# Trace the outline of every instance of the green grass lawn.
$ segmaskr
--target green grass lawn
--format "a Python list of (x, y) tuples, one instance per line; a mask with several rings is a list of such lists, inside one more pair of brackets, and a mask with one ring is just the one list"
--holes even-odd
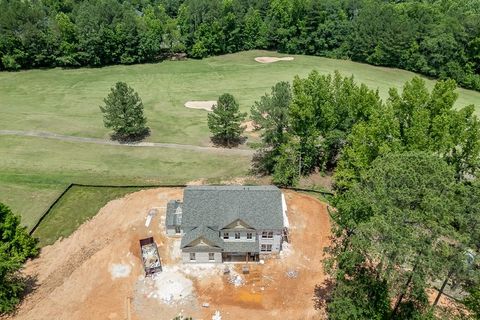
[[(225, 155), (216, 153), (160, 148), (109, 146), (84, 143), (65, 142), (53, 140), (24, 137), (0, 136), (0, 201), (5, 203), (22, 216), (23, 223), (31, 228), (45, 210), (69, 183), (134, 185), (157, 184), (180, 184), (197, 179), (206, 178), (212, 181), (231, 178), (247, 174), (250, 164), (249, 156)], [(85, 202), (85, 206), (91, 205)]]
[[(118, 81), (125, 81), (138, 91), (144, 103), (149, 126), (153, 132), (147, 141), (203, 145), (209, 145), (209, 135), (206, 123), (206, 111), (188, 109), (183, 106), (187, 100), (213, 100), (225, 92), (232, 93), (238, 100), (242, 110), (248, 111), (251, 105), (273, 85), (282, 80), (291, 81), (295, 75), (304, 76), (314, 69), (322, 73), (330, 73), (337, 70), (346, 75), (354, 75), (357, 81), (379, 89), (380, 95), (385, 98), (390, 87), (400, 87), (415, 74), (406, 71), (373, 66), (346, 61), (307, 56), (294, 56), (296, 60), (265, 64), (254, 62), (254, 57), (279, 54), (265, 51), (251, 51), (199, 60), (175, 61), (129, 66), (115, 66), (98, 68), (35, 70), (0, 73), (0, 129), (46, 131), (69, 135), (103, 138), (108, 138), (109, 132), (104, 128), (99, 107), (112, 86)], [(249, 157), (230, 156), (213, 153), (182, 150), (153, 148), (132, 148), (57, 141), (38, 138), (0, 136), (0, 199), (22, 216), (24, 224), (31, 227), (60, 192), (71, 182), (113, 184), (181, 183), (201, 178), (214, 179), (229, 178), (247, 174), (249, 166)], [(88, 216), (114, 194), (107, 191), (106, 195), (94, 193), (84, 197), (90, 199), (82, 206), (94, 208), (85, 211)], [(459, 96), (457, 107), (472, 104), (480, 105), (480, 93), (458, 88)], [(66, 203), (56, 208), (57, 215), (68, 214), (70, 205)], [(427, 80), (428, 86), (432, 87), (435, 81)]]
[(22, 218), (22, 223), (30, 229), (34, 226), (42, 213), (46, 211), (56, 197), (58, 197), (63, 191), (62, 186), (57, 184), (49, 184), (24, 181), (9, 181), (9, 178), (14, 178), (18, 175), (13, 176), (3, 175), (3, 171), (0, 175), (0, 201), (10, 206), (15, 213), (21, 214)]
[(123, 188), (93, 187), (73, 186), (55, 205), (33, 234), (33, 236), (40, 238), (40, 246), (52, 244), (60, 237), (67, 237), (74, 231), (84, 222), (95, 215), (106, 203), (113, 199), (115, 199), (136, 191), (142, 190), (142, 188)]
[[(275, 83), (282, 80), (291, 81), (295, 75), (306, 76), (313, 68), (323, 73), (330, 73), (337, 69), (344, 74), (353, 74), (359, 82), (363, 82), (373, 88), (378, 88), (383, 98), (390, 87), (401, 87), (404, 82), (412, 78), (414, 74), (406, 71), (373, 66), (347, 61), (308, 56), (294, 56), (295, 60), (262, 65), (253, 60), (257, 56), (276, 54), (264, 51), (252, 51), (209, 58), (203, 60), (167, 61), (160, 63), (129, 66), (114, 66), (99, 68), (33, 70), (12, 73), (0, 72), (0, 109), (2, 113), (0, 120), (0, 128), (20, 130), (41, 130), (64, 134), (93, 137), (108, 137), (108, 132), (103, 126), (99, 107), (112, 86), (118, 81), (125, 81), (138, 91), (144, 103), (149, 124), (152, 130), (150, 141), (205, 145), (209, 143), (206, 121), (206, 111), (188, 109), (183, 106), (187, 100), (213, 100), (226, 91), (238, 98), (242, 110), (246, 110)], [(480, 105), (480, 93), (459, 89), (460, 97), (457, 105), (461, 106), (472, 103)], [(434, 81), (427, 81), (431, 86)]]

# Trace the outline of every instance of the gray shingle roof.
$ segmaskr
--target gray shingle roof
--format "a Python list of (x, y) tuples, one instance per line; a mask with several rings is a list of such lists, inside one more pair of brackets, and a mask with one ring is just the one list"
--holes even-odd
[[(183, 203), (171, 201), (167, 204), (166, 226), (179, 222), (175, 220), (175, 211), (181, 204), (182, 214), (181, 225), (184, 232), (181, 243), (182, 251), (215, 251), (220, 250), (224, 252), (259, 252), (259, 241), (224, 241), (219, 235), (219, 230), (240, 219), (254, 229), (283, 229), (283, 222), (281, 192), (276, 186), (190, 186), (184, 189), (184, 198)], [(217, 248), (205, 247), (186, 247), (191, 243), (199, 238), (203, 238)]]
[(182, 226), (183, 230), (200, 226), (207, 226), (216, 230), (221, 229), (238, 219), (240, 219), (255, 229), (283, 229), (283, 224), (281, 192), (276, 186), (188, 186), (184, 191)]
[(200, 238), (203, 238), (215, 246), (223, 248), (223, 240), (219, 238), (218, 232), (211, 229), (205, 226), (200, 226), (190, 230), (186, 232), (182, 238), (180, 247), (183, 248), (188, 245), (192, 242)]
[[(181, 249), (187, 252), (199, 252), (203, 251), (208, 252), (218, 251), (227, 252), (259, 252), (259, 244), (258, 239), (254, 241), (225, 241), (218, 236), (218, 231), (213, 230), (210, 228), (201, 226), (187, 231), (184, 235), (181, 241)], [(200, 247), (186, 247), (191, 243), (199, 238), (203, 238), (217, 248), (198, 246)]]
[(259, 243), (257, 239), (256, 241), (244, 242), (225, 241), (223, 242), (223, 246), (224, 252), (251, 252), (249, 253), (259, 252)]
[(166, 220), (165, 222), (167, 227), (172, 227), (180, 225), (180, 221), (178, 221), (178, 215), (174, 213), (176, 212), (177, 208), (181, 207), (181, 202), (180, 202), (176, 200), (172, 200), (167, 203), (166, 216)]

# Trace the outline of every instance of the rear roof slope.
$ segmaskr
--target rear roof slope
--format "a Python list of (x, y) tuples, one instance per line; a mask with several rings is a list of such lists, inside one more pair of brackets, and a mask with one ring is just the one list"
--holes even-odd
[(205, 226), (218, 230), (224, 228), (239, 219), (255, 229), (279, 229), (283, 228), (281, 190), (274, 186), (189, 186), (184, 191), (184, 195), (182, 225), (183, 229)]

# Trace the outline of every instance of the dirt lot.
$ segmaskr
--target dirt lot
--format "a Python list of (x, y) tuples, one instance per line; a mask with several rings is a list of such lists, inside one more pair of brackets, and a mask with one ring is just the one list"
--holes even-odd
[[(286, 191), (291, 242), (280, 256), (265, 260), (264, 264), (250, 264), (250, 274), (242, 275), (240, 264), (228, 264), (231, 273), (224, 274), (225, 265), (188, 265), (180, 263), (179, 238), (166, 238), (163, 225), (165, 206), (168, 199), (182, 199), (182, 189), (168, 189), (163, 188), (141, 191), (109, 203), (91, 220), (85, 223), (71, 236), (43, 249), (39, 258), (26, 264), (25, 273), (37, 278), (37, 286), (21, 305), (14, 319), (127, 319), (127, 310), (130, 310), (131, 319), (170, 319), (179, 314), (192, 316), (196, 319), (211, 319), (214, 312), (219, 311), (222, 319), (258, 319), (273, 318), (296, 319), (323, 319), (323, 311), (315, 310), (313, 301), (315, 285), (325, 280), (322, 265), (323, 247), (328, 245), (330, 225), (325, 205), (312, 197), (292, 192)], [(144, 278), (142, 265), (139, 256), (139, 239), (152, 235), (158, 244), (164, 270), (154, 278)], [(149, 227), (145, 226), (147, 211), (158, 206), (159, 214), (154, 217)]]

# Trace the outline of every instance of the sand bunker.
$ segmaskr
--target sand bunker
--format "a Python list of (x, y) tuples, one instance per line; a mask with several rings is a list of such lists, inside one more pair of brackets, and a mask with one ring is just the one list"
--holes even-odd
[(217, 104), (217, 101), (187, 101), (184, 106), (188, 108), (197, 109), (203, 109), (209, 111), (211, 111), (213, 106)]
[(260, 63), (271, 63), (281, 61), (291, 61), (295, 59), (292, 57), (256, 57), (255, 60), (256, 61)]

